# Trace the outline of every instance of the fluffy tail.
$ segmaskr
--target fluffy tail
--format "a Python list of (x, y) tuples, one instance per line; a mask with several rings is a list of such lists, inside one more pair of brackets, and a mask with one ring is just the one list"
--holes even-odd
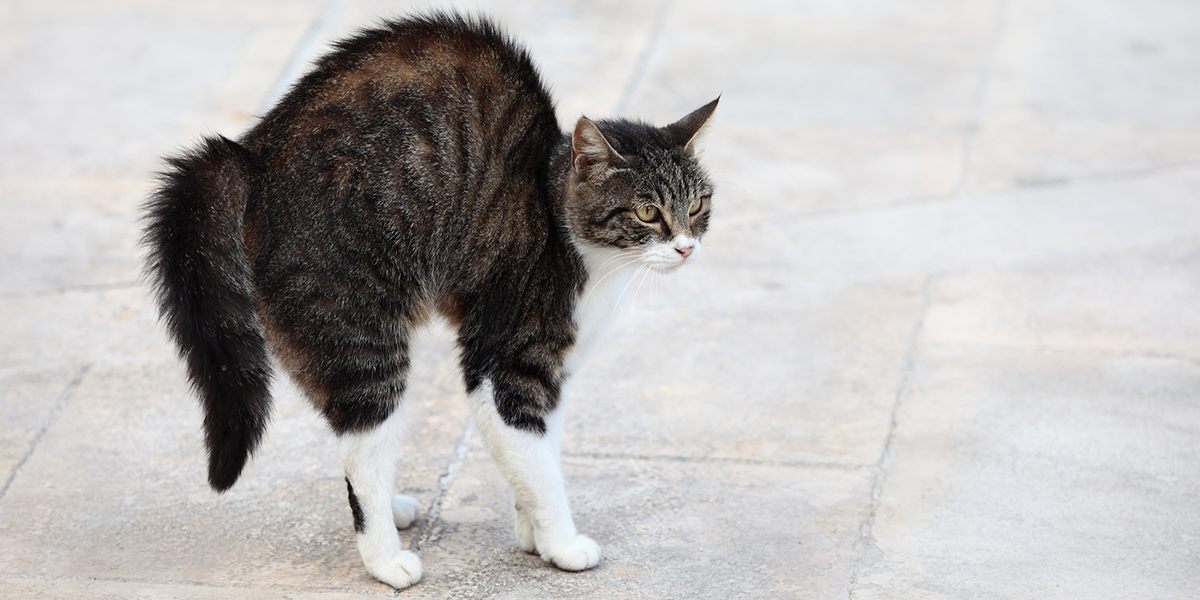
[(212, 488), (222, 493), (236, 482), (247, 460), (259, 442), (269, 417), (271, 368), (263, 328), (255, 311), (251, 276), (242, 239), (243, 215), (251, 188), (255, 158), (247, 149), (224, 137), (211, 137), (188, 153), (169, 159), (170, 169), (163, 174), (161, 185), (148, 203), (143, 243), (148, 247), (147, 272), (154, 286), (161, 316), (186, 363), (191, 382), (205, 410), (204, 424), (209, 461), (208, 478)]

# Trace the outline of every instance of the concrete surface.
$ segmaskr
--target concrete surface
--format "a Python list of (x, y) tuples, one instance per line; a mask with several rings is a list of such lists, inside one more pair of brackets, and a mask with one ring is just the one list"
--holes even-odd
[[(1193, 598), (1200, 587), (1200, 27), (1200, 3), (1161, 0), (921, 0), (914, 2), (537, 2), (487, 3), (487, 9), (529, 45), (557, 96), (564, 125), (579, 115), (633, 114), (663, 123), (723, 92), (705, 156), (719, 183), (717, 212), (701, 263), (639, 291), (636, 305), (589, 368), (574, 381), (565, 462), (578, 523), (606, 549), (598, 570), (561, 573), (514, 548), (507, 491), (469, 426), (447, 332), (436, 329), (421, 339), (409, 403), (416, 419), (397, 485), (429, 507), (418, 526), (402, 534), (425, 558), (426, 579), (400, 595), (413, 598)], [(209, 131), (239, 134), (332, 39), (378, 18), (426, 6), (394, 1), (150, 2), (21, 1), (0, 5), (0, 521), (0, 598), (353, 598), (390, 596), (359, 565), (334, 440), (292, 387), (280, 385), (270, 436), (236, 488), (219, 498), (204, 483), (198, 411), (138, 281), (137, 211), (163, 155)]]

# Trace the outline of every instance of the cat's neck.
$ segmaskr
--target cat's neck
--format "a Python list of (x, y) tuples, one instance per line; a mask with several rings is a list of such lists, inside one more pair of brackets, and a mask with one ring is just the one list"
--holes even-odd
[(548, 154), (545, 175), (547, 197), (552, 205), (557, 217), (561, 220), (562, 224), (566, 224), (565, 206), (569, 190), (571, 170), (571, 136), (567, 134), (561, 134)]
[(547, 196), (558, 224), (567, 234), (569, 245), (577, 256), (585, 274), (586, 282), (581, 292), (583, 296), (596, 295), (598, 290), (593, 289), (604, 280), (617, 280), (623, 285), (635, 269), (631, 266), (635, 261), (628, 260), (634, 255), (631, 251), (614, 248), (593, 246), (580, 241), (571, 232), (566, 205), (572, 193), (571, 136), (563, 133), (549, 154), (547, 169)]

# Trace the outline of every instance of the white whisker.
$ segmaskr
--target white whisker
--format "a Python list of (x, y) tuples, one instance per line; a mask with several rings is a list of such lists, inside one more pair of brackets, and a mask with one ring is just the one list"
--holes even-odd
[(641, 280), (635, 289), (630, 302), (635, 305), (639, 292), (646, 280), (652, 276), (653, 269), (644, 268), (638, 273), (643, 275)]
[(616, 313), (617, 308), (620, 307), (626, 293), (636, 277), (637, 274), (649, 267), (641, 266), (635, 276), (630, 278), (630, 280), (622, 289), (617, 300), (614, 304), (609, 316), (610, 320)]
[(600, 285), (606, 279), (617, 272), (641, 260), (640, 256), (632, 258), (632, 259), (615, 267), (606, 273), (589, 286), (586, 291), (583, 298), (578, 305), (581, 306), (585, 305), (591, 295)]
[(594, 268), (595, 272), (604, 271), (606, 267), (616, 262), (639, 255), (641, 251), (635, 250), (625, 250), (619, 251), (606, 259), (600, 264)]

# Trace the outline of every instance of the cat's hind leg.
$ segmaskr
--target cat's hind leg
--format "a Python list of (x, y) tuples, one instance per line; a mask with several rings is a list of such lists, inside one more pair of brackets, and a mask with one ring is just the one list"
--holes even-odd
[(315, 276), (306, 271), (284, 270), (278, 278), (262, 277), (273, 301), (269, 306), (267, 328), (281, 362), (321, 412), (338, 438), (359, 552), (368, 571), (379, 580), (400, 590), (421, 580), (421, 562), (414, 553), (403, 548), (397, 528), (412, 525), (421, 511), (413, 499), (394, 496), (395, 472), (401, 446), (404, 412), (401, 401), (410, 364), (408, 334), (419, 320), (421, 307), (414, 294), (405, 292), (406, 286), (384, 287), (366, 271), (342, 271), (337, 277)]
[(405, 529), (414, 524), (421, 513), (423, 508), (417, 500), (410, 496), (397, 494), (392, 497), (392, 511), (394, 523), (397, 529)]
[(379, 580), (397, 589), (405, 588), (419, 581), (422, 575), (421, 561), (415, 553), (403, 549), (396, 527), (408, 527), (416, 518), (420, 508), (416, 501), (407, 496), (394, 496), (394, 480), (402, 430), (402, 410), (395, 410), (388, 418), (373, 428), (359, 432), (348, 432), (340, 436), (339, 443), (346, 474), (351, 510), (353, 514), (357, 545), (367, 570)]

